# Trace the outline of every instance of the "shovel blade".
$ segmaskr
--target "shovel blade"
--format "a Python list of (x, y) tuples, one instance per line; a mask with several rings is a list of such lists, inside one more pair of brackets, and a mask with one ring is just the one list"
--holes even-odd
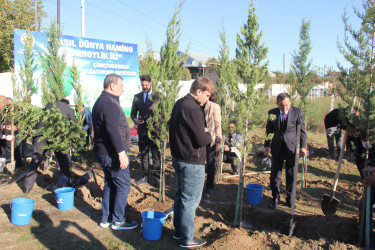
[(333, 196), (332, 196), (325, 194), (322, 201), (321, 206), (323, 212), (326, 216), (330, 215), (334, 215), (336, 212), (340, 202), (338, 199)]

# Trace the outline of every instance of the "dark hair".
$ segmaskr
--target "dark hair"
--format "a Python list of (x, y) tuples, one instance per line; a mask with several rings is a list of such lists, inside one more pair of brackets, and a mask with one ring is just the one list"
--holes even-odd
[(114, 83), (117, 84), (118, 79), (123, 79), (122, 77), (116, 74), (108, 74), (105, 78), (103, 84), (103, 88), (106, 89), (107, 89), (110, 84), (110, 83)]
[(232, 124), (236, 125), (237, 123), (237, 121), (235, 120), (231, 120), (227, 123), (229, 124), (227, 125)]
[(278, 102), (285, 100), (283, 99), (289, 98), (289, 100), (291, 100), (291, 96), (287, 93), (280, 93), (279, 95), (278, 93), (277, 99), (277, 103), (280, 103)]
[(151, 82), (151, 77), (148, 75), (142, 75), (140, 78), (141, 83), (142, 81), (146, 81)]
[(64, 103), (68, 105), (70, 105), (70, 102), (66, 99), (63, 99), (59, 100), (59, 101)]
[(201, 89), (203, 91), (207, 91), (211, 93), (212, 94), (216, 92), (215, 86), (211, 80), (207, 78), (203, 77), (199, 77), (193, 82), (190, 89), (190, 93), (194, 93), (199, 89)]

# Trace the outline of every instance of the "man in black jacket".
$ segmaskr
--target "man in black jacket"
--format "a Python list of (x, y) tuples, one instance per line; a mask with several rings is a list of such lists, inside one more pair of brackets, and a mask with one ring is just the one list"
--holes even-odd
[(171, 153), (173, 157), (172, 161), (176, 174), (176, 191), (174, 201), (174, 221), (175, 233), (172, 237), (181, 241), (181, 247), (197, 247), (206, 244), (205, 240), (194, 237), (194, 221), (195, 213), (200, 201), (203, 189), (205, 177), (206, 147), (212, 140), (210, 133), (205, 125), (205, 120), (203, 111), (200, 106), (206, 103), (209, 98), (215, 91), (215, 87), (211, 80), (204, 78), (198, 78), (192, 84), (189, 94), (177, 101), (174, 105), (169, 123), (169, 133)]
[[(142, 178), (137, 183), (142, 183), (149, 182), (150, 184), (154, 184), (158, 186), (158, 180), (155, 176), (154, 170), (160, 170), (160, 152), (155, 142), (149, 138), (148, 134), (147, 121), (153, 114), (153, 109), (156, 98), (152, 93), (152, 83), (150, 75), (144, 75), (140, 77), (141, 85), (143, 91), (135, 95), (133, 101), (131, 111), (131, 118), (136, 125), (138, 125), (137, 129), (138, 135), (138, 144), (141, 157), (142, 174)], [(152, 156), (153, 166), (150, 166), (149, 159), (149, 151), (151, 151)], [(156, 134), (152, 132), (152, 137), (156, 139)]]
[(336, 156), (337, 160), (339, 156), (342, 149), (342, 117), (344, 117), (344, 115), (341, 109), (334, 109), (328, 113), (325, 117), (324, 119), (324, 123), (326, 131), (328, 145), (330, 156), (331, 159), (335, 159), (335, 146), (334, 144), (336, 139), (337, 157)]
[[(40, 133), (34, 137), (32, 142), (33, 148), (33, 152), (32, 159), (28, 167), (24, 184), (23, 193), (29, 193), (31, 189), (32, 189), (37, 177), (37, 170), (39, 166), (46, 151), (47, 150), (42, 148), (48, 144), (48, 139), (40, 140), (43, 135), (44, 134)], [(69, 155), (61, 152), (54, 152), (59, 164), (61, 174), (64, 178), (61, 179), (66, 183), (58, 183), (61, 185), (70, 185), (70, 178), (71, 176), (69, 162)], [(60, 101), (56, 101), (55, 104), (56, 108), (65, 116), (67, 120), (71, 120), (77, 123), (74, 110), (69, 107), (69, 101), (65, 99), (61, 99)], [(49, 110), (53, 107), (52, 103), (48, 103), (45, 108), (45, 110)], [(37, 129), (44, 125), (40, 122), (37, 126)]]
[(115, 74), (110, 74), (106, 76), (103, 84), (104, 90), (95, 103), (93, 107), (92, 116), (94, 132), (94, 153), (103, 170), (105, 177), (105, 182), (102, 201), (102, 217), (100, 226), (106, 228), (110, 226), (115, 230), (130, 229), (137, 227), (137, 222), (131, 221), (125, 217), (125, 210), (127, 203), (127, 198), (130, 191), (131, 183), (129, 168), (129, 160), (126, 152), (130, 149), (130, 131), (128, 123), (119, 102), (119, 98), (123, 91), (123, 81), (121, 77)]

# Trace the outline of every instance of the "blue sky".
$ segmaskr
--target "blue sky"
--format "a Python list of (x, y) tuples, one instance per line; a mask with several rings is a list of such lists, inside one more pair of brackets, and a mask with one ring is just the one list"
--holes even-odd
[[(362, 9), (362, 0), (257, 0), (255, 4), (260, 29), (263, 33), (262, 41), (269, 49), (268, 58), (270, 71), (283, 71), (283, 54), (285, 54), (285, 71), (289, 71), (292, 58), (291, 54), (298, 49), (299, 32), (301, 25), (302, 19), (311, 21), (310, 35), (313, 47), (310, 56), (314, 66), (322, 67), (327, 66), (337, 70), (336, 61), (348, 65), (337, 49), (337, 42), (343, 43), (344, 33), (343, 23), (341, 18), (345, 7), (347, 8), (350, 20), (354, 27), (358, 27), (359, 22), (353, 11), (353, 5), (357, 8)], [(166, 39), (166, 33), (168, 22), (172, 17), (178, 0), (138, 0), (134, 1), (116, 0), (85, 0), (85, 37), (137, 44), (140, 54), (146, 50), (145, 40), (147, 36), (152, 42), (154, 49), (158, 51)], [(235, 56), (236, 42), (236, 36), (240, 30), (240, 26), (247, 21), (249, 1), (237, 0), (186, 0), (181, 13), (182, 33), (180, 49), (184, 51), (190, 43), (190, 52), (204, 54), (214, 57), (218, 57), (221, 43), (219, 36), (224, 21), (226, 35), (230, 50), (231, 58)], [(81, 0), (61, 0), (60, 20), (64, 35), (81, 36)], [(45, 10), (49, 16), (46, 20), (44, 27), (57, 18), (57, 0), (43, 0)]]

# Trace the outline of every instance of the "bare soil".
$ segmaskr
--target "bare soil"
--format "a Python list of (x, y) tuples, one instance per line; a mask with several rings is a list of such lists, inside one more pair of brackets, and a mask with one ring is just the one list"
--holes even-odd
[[(309, 141), (311, 156), (308, 161), (308, 173), (306, 177), (306, 187), (301, 188), (301, 174), (297, 186), (297, 206), (295, 219), (297, 226), (294, 236), (290, 237), (281, 233), (282, 224), (290, 220), (290, 209), (285, 204), (285, 192), (283, 192), (281, 203), (276, 210), (270, 209), (271, 193), (269, 186), (269, 174), (258, 174), (245, 177), (245, 184), (258, 183), (265, 186), (261, 203), (257, 206), (247, 205), (245, 189), (243, 197), (242, 227), (233, 226), (238, 185), (238, 178), (224, 178), (215, 188), (213, 195), (209, 199), (203, 198), (197, 210), (195, 222), (196, 236), (207, 240), (207, 244), (202, 248), (213, 249), (358, 249), (358, 235), (359, 229), (357, 203), (364, 191), (355, 165), (348, 161), (344, 162), (340, 181), (335, 197), (341, 201), (338, 210), (334, 216), (324, 217), (321, 208), (321, 202), (324, 194), (330, 194), (337, 162), (326, 158), (329, 154), (325, 144)], [(48, 170), (39, 172), (37, 182), (32, 191), (26, 195), (22, 192), (23, 181), (10, 183), (24, 172), (25, 168), (18, 169), (13, 177), (6, 173), (0, 175), (0, 226), (0, 249), (174, 249), (179, 248), (178, 242), (172, 238), (173, 232), (173, 225), (171, 216), (165, 221), (161, 240), (149, 241), (143, 239), (141, 226), (134, 230), (115, 231), (109, 228), (105, 229), (98, 226), (101, 216), (101, 199), (103, 187), (103, 173), (98, 164), (94, 164), (98, 184), (92, 178), (86, 185), (76, 189), (74, 209), (67, 211), (61, 211), (57, 209), (54, 191), (56, 185), (53, 176), (59, 169), (51, 164)], [(132, 180), (132, 190), (128, 197), (127, 217), (142, 223), (141, 212), (149, 210), (164, 211), (172, 207), (175, 188), (175, 174), (167, 151), (166, 176), (166, 198), (164, 202), (159, 202), (159, 190), (148, 184), (137, 184), (136, 180), (140, 179), (139, 159), (136, 158), (138, 147), (132, 147), (130, 168)], [(29, 225), (19, 226), (11, 224), (11, 209), (9, 204), (11, 199), (21, 197), (35, 199), (34, 211)], [(249, 155), (246, 172), (265, 171), (262, 159), (254, 153)], [(89, 170), (85, 163), (77, 162), (71, 165), (75, 180)], [(223, 177), (231, 175), (229, 166), (224, 165)], [(258, 144), (255, 148), (263, 146)]]

